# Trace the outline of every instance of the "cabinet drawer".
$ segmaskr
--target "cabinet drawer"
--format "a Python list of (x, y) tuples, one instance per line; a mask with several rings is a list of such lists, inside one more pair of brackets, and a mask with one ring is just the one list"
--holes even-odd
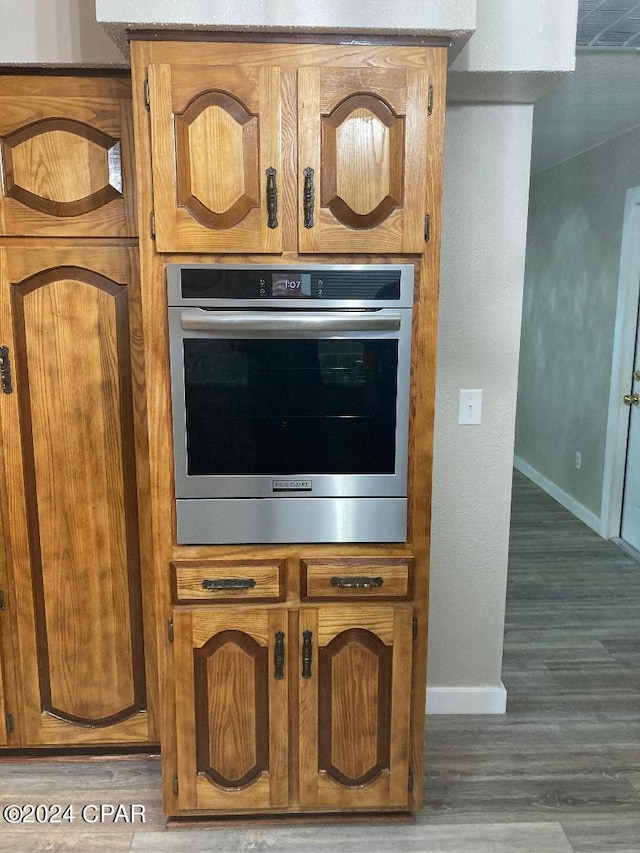
[(253, 560), (249, 559), (242, 561), (183, 561), (171, 563), (172, 579), (174, 601), (178, 603), (199, 603), (245, 601), (283, 601), (286, 595), (285, 578), (285, 560)]
[(372, 598), (381, 599), (407, 599), (411, 597), (413, 560), (409, 558), (362, 557), (358, 558), (318, 559), (301, 560), (301, 599), (349, 599), (368, 600)]

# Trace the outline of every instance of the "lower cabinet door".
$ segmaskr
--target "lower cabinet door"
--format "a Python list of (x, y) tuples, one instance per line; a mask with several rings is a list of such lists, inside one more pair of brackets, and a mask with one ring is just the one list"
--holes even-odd
[(288, 688), (286, 675), (287, 611), (282, 608), (177, 608), (174, 612), (174, 648), (179, 797), (179, 807), (186, 810), (202, 809), (251, 810), (286, 806), (288, 801)]
[(144, 744), (151, 739), (147, 686), (153, 677), (153, 656), (145, 660), (136, 478), (136, 446), (143, 425), (131, 400), (140, 378), (139, 336), (129, 332), (137, 327), (138, 296), (136, 251), (126, 248), (84, 245), (40, 248), (18, 246), (0, 247), (0, 341), (4, 350), (4, 393), (0, 393), (0, 445), (3, 456), (0, 487), (7, 494), (2, 523), (15, 606), (11, 619), (15, 631), (17, 706), (9, 708), (24, 739), (17, 746), (78, 746)]
[(301, 649), (299, 703), (299, 768), (300, 804), (305, 807), (358, 808), (404, 808), (408, 805), (410, 701), (412, 642), (412, 611), (409, 605), (387, 606), (354, 605), (302, 609), (299, 624)]

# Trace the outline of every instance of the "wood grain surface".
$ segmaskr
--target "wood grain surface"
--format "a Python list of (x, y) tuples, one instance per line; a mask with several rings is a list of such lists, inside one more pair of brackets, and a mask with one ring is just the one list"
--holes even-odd
[(20, 76), (3, 75), (0, 79), (0, 151), (4, 172), (4, 192), (0, 192), (0, 235), (52, 237), (132, 237), (136, 235), (131, 92), (129, 80), (125, 78)]

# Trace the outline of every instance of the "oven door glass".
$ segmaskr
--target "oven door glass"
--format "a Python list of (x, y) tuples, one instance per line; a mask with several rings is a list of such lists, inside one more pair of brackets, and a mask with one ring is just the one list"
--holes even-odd
[(398, 339), (206, 339), (186, 337), (183, 341), (183, 357), (186, 429), (187, 475), (214, 475), (393, 474), (395, 470), (398, 349)]

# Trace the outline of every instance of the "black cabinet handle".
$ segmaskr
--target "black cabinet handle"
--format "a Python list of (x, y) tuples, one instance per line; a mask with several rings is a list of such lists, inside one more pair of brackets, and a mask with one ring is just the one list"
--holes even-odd
[(201, 586), (206, 590), (212, 591), (215, 590), (242, 590), (251, 589), (256, 586), (256, 580), (252, 578), (222, 578), (218, 579), (204, 579)]
[(308, 166), (304, 171), (303, 207), (304, 213), (304, 228), (310, 228), (314, 227), (314, 211), (315, 199), (314, 176), (314, 169)]
[(306, 629), (303, 633), (302, 662), (302, 677), (308, 679), (312, 677), (311, 669), (312, 661), (312, 631)]
[(333, 576), (330, 581), (331, 587), (348, 588), (372, 588), (381, 587), (384, 581), (382, 577), (373, 577), (355, 576), (341, 577)]
[(0, 380), (2, 391), (6, 394), (12, 394), (11, 366), (10, 363), (9, 348), (5, 346), (0, 346)]
[(277, 209), (278, 205), (276, 175), (276, 169), (270, 166), (266, 171), (267, 180), (266, 185), (266, 198), (268, 219), (267, 224), (268, 228), (273, 229), (278, 228)]
[(285, 633), (282, 631), (276, 631), (275, 636), (274, 663), (274, 679), (284, 679), (285, 647)]

